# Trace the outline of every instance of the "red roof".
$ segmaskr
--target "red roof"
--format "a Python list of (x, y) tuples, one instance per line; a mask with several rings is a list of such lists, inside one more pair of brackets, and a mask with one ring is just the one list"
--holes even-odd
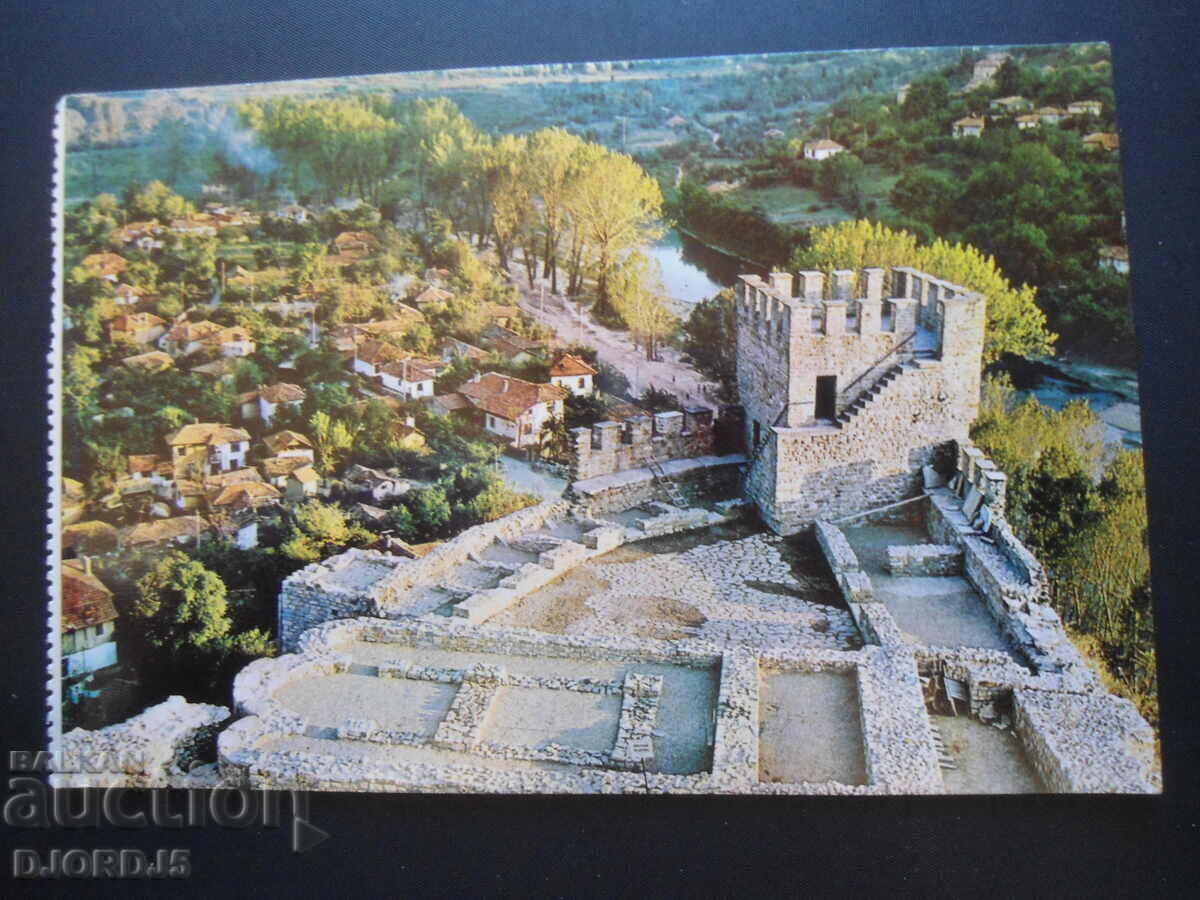
[(153, 472), (159, 460), (157, 455), (151, 454), (149, 455), (129, 455), (127, 458), (127, 471), (131, 474), (148, 474)]
[(598, 374), (596, 370), (584, 361), (571, 354), (567, 353), (560, 356), (550, 368), (550, 376), (581, 376)]
[(306, 393), (299, 385), (281, 382), (271, 385), (260, 387), (259, 394), (266, 402), (274, 404), (296, 402), (301, 402), (306, 398)]
[(536, 384), (514, 377), (492, 372), (479, 376), (479, 381), (468, 381), (458, 390), (478, 408), (513, 422), (523, 413), (542, 402), (552, 402), (564, 399), (569, 393), (562, 388), (551, 384)]
[(85, 563), (81, 560), (64, 560), (61, 579), (62, 597), (62, 625), (64, 631), (71, 631), (115, 620), (117, 616), (111, 592), (99, 579), (87, 572)]

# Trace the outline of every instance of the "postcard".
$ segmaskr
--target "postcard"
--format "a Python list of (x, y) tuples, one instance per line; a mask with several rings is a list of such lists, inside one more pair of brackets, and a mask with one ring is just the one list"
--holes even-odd
[(1136, 362), (1110, 48), (1098, 44), (951, 47), (534, 65), (71, 96), (59, 103), (51, 570), (51, 741), (58, 784), (397, 792), (810, 794), (821, 795), (1161, 792), (1155, 662)]

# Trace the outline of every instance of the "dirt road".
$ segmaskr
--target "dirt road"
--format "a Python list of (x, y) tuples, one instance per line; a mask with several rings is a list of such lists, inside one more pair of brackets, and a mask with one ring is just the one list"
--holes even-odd
[[(551, 294), (548, 284), (543, 295), (539, 287), (530, 289), (523, 263), (515, 260), (509, 264), (512, 282), (519, 290), (521, 308), (538, 321), (553, 329), (559, 340), (568, 344), (578, 343), (595, 349), (600, 360), (623, 374), (630, 382), (632, 395), (639, 396), (650, 386), (676, 395), (683, 404), (705, 406), (716, 409), (718, 405), (702, 388), (708, 383), (701, 373), (683, 361), (681, 352), (669, 347), (660, 348), (660, 361), (647, 361), (644, 350), (635, 347), (627, 333), (614, 331), (597, 324), (586, 311), (580, 317), (575, 304), (559, 294)], [(688, 305), (668, 299), (668, 307), (678, 316), (687, 315)]]

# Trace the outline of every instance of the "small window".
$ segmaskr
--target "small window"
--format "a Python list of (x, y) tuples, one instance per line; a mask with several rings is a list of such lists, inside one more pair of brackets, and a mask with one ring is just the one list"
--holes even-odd
[(585, 378), (581, 377), (578, 380), (578, 387), (580, 388), (584, 388), (585, 386)]
[(104, 627), (103, 623), (95, 626), (95, 635), (99, 636), (103, 635), (104, 631)]

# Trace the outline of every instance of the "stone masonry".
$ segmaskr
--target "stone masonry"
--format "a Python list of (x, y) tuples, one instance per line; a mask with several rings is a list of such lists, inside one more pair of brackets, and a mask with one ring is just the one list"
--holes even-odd
[[(978, 408), (985, 297), (907, 267), (836, 272), (828, 279), (820, 272), (799, 272), (799, 296), (793, 296), (793, 276), (774, 272), (767, 282), (754, 275), (742, 275), (737, 294), (737, 373), (749, 461), (745, 490), (767, 524), (778, 533), (792, 534), (820, 519), (828, 520), (918, 494), (922, 467), (936, 462), (950, 441), (964, 441)], [(890, 281), (891, 298), (884, 296)]]
[(572, 482), (648, 466), (651, 461), (656, 462), (709, 455), (713, 446), (713, 411), (706, 407), (690, 407), (683, 411), (669, 411), (632, 417), (623, 423), (612, 421), (598, 422), (590, 428), (576, 428), (572, 430), (569, 462)]

